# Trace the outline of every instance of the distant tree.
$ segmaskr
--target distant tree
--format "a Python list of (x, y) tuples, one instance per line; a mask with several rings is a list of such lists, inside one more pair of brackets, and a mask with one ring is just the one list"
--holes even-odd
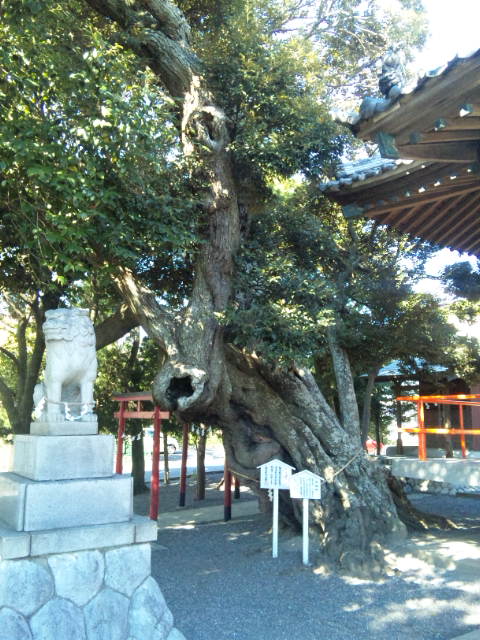
[(466, 261), (458, 262), (448, 266), (443, 270), (441, 278), (447, 291), (458, 299), (451, 306), (451, 311), (456, 314), (459, 319), (472, 323), (477, 319), (480, 312), (480, 278), (479, 263), (477, 258), (477, 262), (474, 267), (470, 262)]

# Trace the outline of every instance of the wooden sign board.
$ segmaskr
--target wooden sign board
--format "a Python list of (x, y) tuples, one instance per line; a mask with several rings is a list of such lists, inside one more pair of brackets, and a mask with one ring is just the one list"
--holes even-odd
[(290, 485), (290, 480), (294, 467), (291, 466), (278, 459), (274, 459), (259, 466), (260, 470), (260, 488), (267, 489), (289, 489)]
[(306, 470), (292, 475), (290, 479), (290, 497), (296, 499), (321, 499), (321, 484), (326, 481), (322, 477), (312, 473), (312, 472)]

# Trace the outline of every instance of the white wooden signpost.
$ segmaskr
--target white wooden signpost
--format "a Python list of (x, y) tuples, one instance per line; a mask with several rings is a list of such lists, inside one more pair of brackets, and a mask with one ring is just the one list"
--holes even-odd
[(321, 484), (326, 481), (321, 477), (307, 470), (305, 470), (290, 476), (290, 495), (292, 499), (302, 499), (303, 503), (303, 539), (303, 555), (302, 560), (304, 565), (308, 566), (309, 562), (309, 538), (308, 534), (309, 504), (309, 499), (321, 499)]
[(295, 468), (278, 459), (274, 459), (259, 466), (260, 472), (260, 487), (271, 491), (273, 495), (273, 511), (272, 534), (272, 557), (277, 559), (278, 555), (278, 489), (290, 489), (290, 479)]

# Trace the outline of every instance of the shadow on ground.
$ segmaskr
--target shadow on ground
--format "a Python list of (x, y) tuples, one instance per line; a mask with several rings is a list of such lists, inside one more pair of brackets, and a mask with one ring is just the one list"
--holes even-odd
[(458, 515), (461, 525), (459, 530), (414, 535), (405, 544), (386, 552), (394, 574), (377, 582), (317, 573), (315, 563), (309, 569), (302, 566), (299, 540), (281, 533), (279, 559), (271, 559), (270, 520), (262, 515), (243, 517), (228, 523), (218, 522), (164, 529), (159, 532), (158, 543), (153, 545), (153, 571), (175, 616), (176, 624), (189, 640), (404, 640), (447, 640), (480, 626), (480, 529), (471, 526), (480, 523), (480, 500), (433, 496), (414, 500), (418, 507), (440, 511), (446, 516)]

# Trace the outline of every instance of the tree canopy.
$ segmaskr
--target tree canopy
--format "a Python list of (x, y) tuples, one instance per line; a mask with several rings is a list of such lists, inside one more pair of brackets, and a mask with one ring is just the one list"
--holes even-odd
[[(3, 2), (1, 64), (4, 79), (0, 87), (0, 181), (2, 290), (42, 296), (53, 288), (63, 304), (84, 300), (101, 310), (122, 300), (156, 345), (160, 364), (153, 385), (154, 401), (184, 419), (222, 428), (229, 467), (255, 484), (258, 465), (274, 456), (329, 477), (325, 499), (314, 515), (327, 555), (345, 566), (371, 557), (373, 540), (402, 530), (382, 471), (361, 455), (360, 425), (350, 362), (362, 349), (359, 326), (373, 344), (386, 323), (393, 327), (409, 289), (392, 256), (404, 240), (387, 241), (385, 231), (346, 224), (318, 193), (317, 180), (331, 173), (350, 145), (349, 133), (330, 114), (337, 101), (364, 92), (375, 77), (375, 61), (392, 41), (409, 51), (422, 43), (425, 32), (420, 2), (397, 0), (386, 11), (378, 1), (244, 0), (137, 0), (25, 0)], [(315, 352), (331, 358), (340, 407), (328, 402), (311, 371)], [(282, 504), (285, 518), (300, 517), (293, 504)]]

